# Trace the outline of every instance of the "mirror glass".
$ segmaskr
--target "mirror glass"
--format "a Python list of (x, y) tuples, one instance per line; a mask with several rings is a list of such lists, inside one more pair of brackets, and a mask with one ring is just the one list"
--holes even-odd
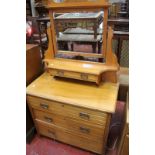
[(95, 55), (101, 55), (102, 51), (103, 41), (102, 39), (103, 35), (103, 17), (104, 13), (103, 11), (99, 11), (97, 12), (84, 12), (64, 13), (54, 13), (54, 24), (56, 36), (56, 49), (57, 47), (56, 57), (64, 58), (69, 59), (74, 59), (90, 61), (98, 61), (98, 56)]

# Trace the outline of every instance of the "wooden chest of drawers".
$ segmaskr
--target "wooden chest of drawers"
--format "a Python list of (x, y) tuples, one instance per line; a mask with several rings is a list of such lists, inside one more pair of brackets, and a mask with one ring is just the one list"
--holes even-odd
[(32, 116), (33, 117), (38, 134), (46, 136), (74, 146), (82, 148), (100, 154), (104, 153), (108, 132), (111, 115), (115, 110), (117, 94), (118, 90), (118, 84), (112, 84), (110, 83), (104, 84), (98, 87), (92, 84), (90, 85), (84, 85), (80, 83), (74, 83), (70, 81), (55, 80), (54, 78), (47, 73), (45, 73), (27, 87), (27, 99)]

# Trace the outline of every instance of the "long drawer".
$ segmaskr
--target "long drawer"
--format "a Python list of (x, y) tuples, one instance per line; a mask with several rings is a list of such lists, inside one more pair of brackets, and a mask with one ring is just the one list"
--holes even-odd
[(64, 130), (63, 128), (55, 127), (47, 127), (49, 126), (45, 123), (37, 123), (37, 124), (39, 131), (40, 134), (54, 139), (59, 140), (62, 142), (75, 146), (91, 151), (95, 152), (100, 154), (103, 153), (103, 143), (100, 141), (94, 141), (87, 138), (80, 137), (80, 136), (69, 132)]
[(98, 80), (98, 75), (80, 73), (77, 72), (67, 71), (56, 69), (49, 69), (50, 74), (54, 76), (66, 77), (76, 79), (87, 81), (97, 82), (95, 83), (97, 83), (99, 79)]
[(61, 103), (59, 102), (51, 101), (44, 99), (36, 97), (28, 96), (27, 95), (27, 99), (30, 105), (35, 109), (41, 110), (47, 112), (55, 114), (57, 114), (65, 116), (72, 118), (74, 118), (78, 120), (82, 120), (87, 122), (95, 124), (100, 124), (98, 125), (104, 126), (107, 119), (107, 114), (103, 112), (92, 110), (84, 108), (82, 108), (70, 105)]
[(78, 121), (74, 119), (70, 119), (70, 118), (59, 115), (54, 114), (50, 113), (46, 113), (42, 111), (34, 110), (33, 111), (35, 116), (35, 120), (40, 121), (42, 121), (50, 124), (51, 125), (55, 125), (61, 127), (62, 127), (84, 137), (92, 138), (94, 140), (100, 140), (102, 141), (104, 136), (104, 132), (105, 126), (104, 127), (97, 125), (95, 125), (83, 122), (84, 121)]

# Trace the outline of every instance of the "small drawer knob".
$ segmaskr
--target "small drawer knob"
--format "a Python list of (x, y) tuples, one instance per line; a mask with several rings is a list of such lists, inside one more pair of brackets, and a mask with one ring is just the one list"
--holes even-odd
[(41, 102), (40, 107), (44, 109), (48, 109), (49, 107), (49, 105), (47, 104), (42, 104)]
[(83, 133), (90, 133), (90, 129), (89, 128), (81, 127), (80, 126), (80, 131)]
[(90, 118), (90, 117), (87, 113), (81, 112), (79, 113), (79, 117), (83, 118), (81, 119), (85, 119), (89, 120)]

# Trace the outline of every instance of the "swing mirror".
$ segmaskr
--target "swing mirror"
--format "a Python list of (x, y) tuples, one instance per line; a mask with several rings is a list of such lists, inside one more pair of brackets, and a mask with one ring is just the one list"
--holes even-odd
[(49, 46), (51, 53), (47, 52), (46, 55), (50, 55), (52, 59), (53, 58), (58, 58), (71, 59), (91, 61), (98, 62), (105, 62), (106, 58), (105, 59), (107, 44), (107, 32), (108, 30), (107, 25), (108, 11), (108, 7), (110, 6), (108, 2), (104, 0), (87, 0), (83, 1), (79, 0), (75, 1), (71, 0), (53, 0), (48, 2), (48, 6), (49, 14), (51, 25), (49, 35), (51, 38), (51, 44)]
[(55, 48), (56, 52), (55, 57), (62, 58), (70, 59), (74, 59), (90, 61), (99, 61), (97, 60), (99, 59), (94, 56), (100, 55), (101, 57), (102, 52), (101, 52), (103, 41), (102, 43), (103, 23), (103, 11), (100, 11), (96, 12), (77, 12), (71, 13), (55, 14), (54, 12), (54, 28), (56, 35), (56, 46)]

